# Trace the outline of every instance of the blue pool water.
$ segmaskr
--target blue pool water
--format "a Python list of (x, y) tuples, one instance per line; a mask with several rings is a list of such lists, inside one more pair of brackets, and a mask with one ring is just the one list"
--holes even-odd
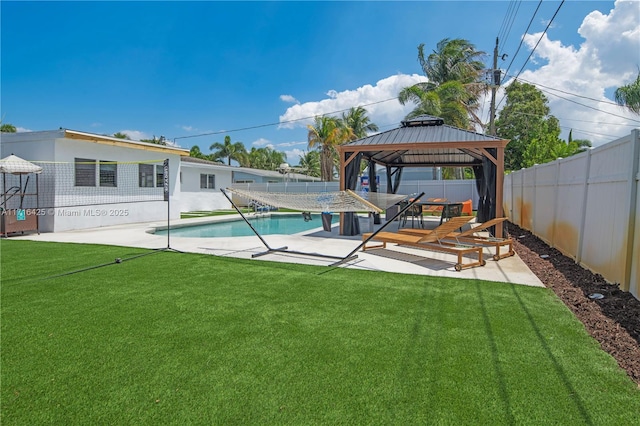
[[(318, 228), (322, 228), (321, 214), (312, 214), (312, 220), (305, 222), (301, 213), (293, 215), (273, 215), (269, 217), (255, 218), (249, 219), (250, 223), (261, 235), (278, 234), (290, 235)], [(171, 236), (197, 238), (251, 236), (255, 235), (251, 229), (244, 220), (240, 219), (235, 221), (212, 223), (208, 224), (176, 228), (170, 228)], [(155, 235), (167, 235), (167, 230), (155, 231)], [(339, 219), (339, 215), (333, 215), (332, 223), (338, 223)]]

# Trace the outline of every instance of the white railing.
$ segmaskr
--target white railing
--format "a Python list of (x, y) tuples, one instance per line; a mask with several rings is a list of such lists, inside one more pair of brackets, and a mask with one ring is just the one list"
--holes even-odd
[(504, 210), (512, 222), (530, 231), (583, 266), (603, 276), (607, 281), (620, 284), (621, 289), (629, 291), (638, 298), (640, 293), (640, 191), (638, 183), (640, 176), (640, 129), (635, 129), (628, 136), (574, 156), (511, 173), (505, 177), (504, 190)]

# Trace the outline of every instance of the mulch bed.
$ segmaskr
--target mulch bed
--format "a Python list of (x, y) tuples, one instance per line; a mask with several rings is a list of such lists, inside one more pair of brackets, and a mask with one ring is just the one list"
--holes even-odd
[[(556, 294), (584, 325), (589, 334), (598, 341), (603, 349), (614, 357), (618, 363), (640, 387), (640, 301), (630, 293), (620, 290), (619, 285), (607, 283), (601, 275), (595, 274), (579, 265), (572, 259), (551, 247), (531, 233), (509, 222), (508, 233), (515, 241), (514, 248), (518, 255), (545, 286), (553, 290)], [(599, 293), (605, 297), (598, 299), (591, 297)]]

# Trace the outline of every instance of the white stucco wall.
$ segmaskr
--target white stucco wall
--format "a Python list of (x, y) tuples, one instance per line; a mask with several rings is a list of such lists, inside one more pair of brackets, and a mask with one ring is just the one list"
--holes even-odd
[(166, 221), (168, 211), (167, 202), (163, 201), (163, 187), (139, 188), (137, 164), (119, 164), (117, 174), (117, 187), (75, 187), (74, 162), (75, 158), (83, 158), (95, 160), (125, 162), (134, 162), (158, 160), (154, 165), (161, 165), (164, 159), (169, 159), (170, 219), (180, 218), (180, 186), (178, 178), (180, 167), (180, 150), (159, 150), (154, 146), (144, 146), (147, 144), (132, 144), (131, 148), (113, 144), (65, 138), (64, 130), (59, 131), (18, 133), (3, 136), (1, 152), (3, 158), (12, 153), (22, 158), (35, 162), (44, 161), (50, 163), (40, 163), (45, 169), (40, 176), (40, 204), (45, 214), (39, 217), (41, 232), (56, 232), (130, 223)]
[[(232, 208), (230, 203), (220, 190), (231, 186), (232, 182), (232, 171), (230, 167), (183, 162), (181, 164), (181, 170), (180, 209), (183, 212), (196, 211), (209, 211), (221, 209), (228, 209)], [(211, 174), (215, 175), (215, 189), (204, 188), (200, 188), (200, 174)]]

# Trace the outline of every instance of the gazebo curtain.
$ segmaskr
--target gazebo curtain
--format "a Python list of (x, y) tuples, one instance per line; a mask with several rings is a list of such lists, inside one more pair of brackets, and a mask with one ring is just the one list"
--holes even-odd
[[(377, 182), (375, 170), (375, 163), (369, 159), (368, 164), (369, 189), (372, 192), (378, 192)], [(373, 216), (374, 220), (374, 224), (380, 224), (381, 222), (380, 218), (380, 214), (374, 212)]]
[[(482, 166), (474, 166), (473, 168), (476, 179), (476, 184), (479, 196), (477, 212), (477, 222), (483, 222), (495, 218), (496, 214), (496, 178), (497, 170), (496, 165), (484, 156)], [(495, 158), (497, 153), (495, 148), (486, 150)]]
[(399, 187), (401, 181), (402, 169), (401, 167), (386, 166), (387, 186), (387, 193), (396, 194)]
[[(345, 184), (345, 189), (355, 190), (357, 186), (358, 177), (360, 170), (360, 164), (362, 156), (362, 153), (355, 154), (351, 153), (345, 153), (345, 160), (349, 160), (350, 156), (357, 155), (346, 167), (344, 180)], [(359, 221), (357, 215), (351, 211), (344, 214), (344, 224), (343, 235), (360, 235), (360, 230)]]

